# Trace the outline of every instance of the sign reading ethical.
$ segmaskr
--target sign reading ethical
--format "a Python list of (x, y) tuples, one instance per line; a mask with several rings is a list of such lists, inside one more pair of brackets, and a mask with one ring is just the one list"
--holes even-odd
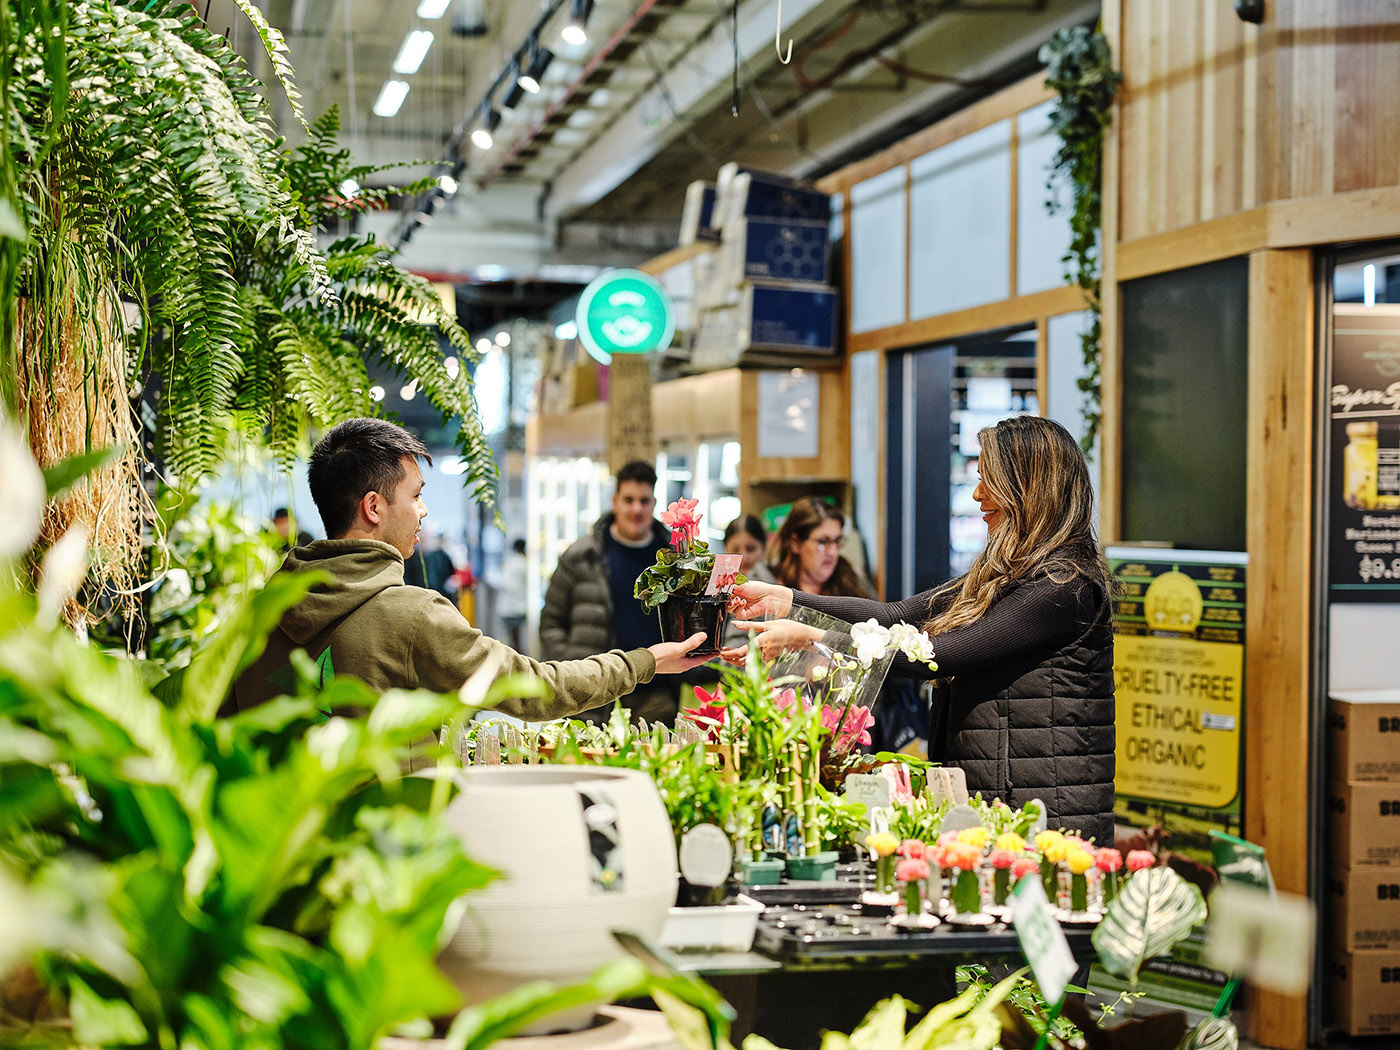
[(1121, 795), (1209, 809), (1238, 808), (1243, 700), (1245, 555), (1239, 553), (1112, 548), (1108, 560), (1119, 582), (1115, 611), (1115, 673), (1117, 716), (1117, 792)]
[(657, 280), (644, 272), (632, 269), (611, 269), (604, 272), (587, 285), (579, 299), (575, 315), (579, 338), (590, 355), (603, 364), (610, 364), (613, 354), (643, 354), (669, 346), (675, 330), (675, 310), (670, 296)]

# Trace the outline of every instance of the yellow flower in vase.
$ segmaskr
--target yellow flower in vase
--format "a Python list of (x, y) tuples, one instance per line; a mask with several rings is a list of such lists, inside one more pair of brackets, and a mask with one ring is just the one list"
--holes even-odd
[(991, 839), (991, 835), (987, 828), (979, 826), (963, 829), (957, 833), (957, 841), (973, 847), (980, 851), (986, 848)]
[(1014, 832), (1005, 832), (997, 836), (995, 843), (995, 847), (1000, 850), (1006, 850), (1014, 853), (1024, 851), (1027, 846), (1026, 839)]
[(1066, 862), (1071, 874), (1070, 899), (1070, 908), (1072, 912), (1083, 912), (1087, 910), (1088, 902), (1087, 873), (1094, 865), (1093, 855), (1085, 849), (1070, 849)]

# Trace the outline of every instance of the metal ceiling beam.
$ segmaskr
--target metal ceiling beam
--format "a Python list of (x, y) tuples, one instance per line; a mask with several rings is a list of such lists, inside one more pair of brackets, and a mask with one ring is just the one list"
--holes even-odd
[[(543, 207), (547, 215), (558, 219), (595, 202), (625, 180), (681, 133), (678, 117), (703, 104), (715, 91), (723, 89), (733, 73), (734, 47), (729, 20), (725, 19), (715, 26), (618, 119), (554, 179)], [(740, 62), (745, 64), (774, 44), (778, 0), (751, 1), (740, 10), (737, 38)], [(781, 5), (786, 29), (825, 5), (825, 16), (850, 7), (852, 2), (833, 4), (821, 0), (787, 0)], [(626, 119), (644, 105), (672, 116), (665, 127), (656, 130), (640, 119)]]

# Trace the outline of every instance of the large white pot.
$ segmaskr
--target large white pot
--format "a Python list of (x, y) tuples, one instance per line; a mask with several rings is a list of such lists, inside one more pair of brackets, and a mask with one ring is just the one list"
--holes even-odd
[[(664, 925), (676, 891), (676, 854), (670, 823), (652, 780), (637, 770), (560, 766), (475, 766), (459, 773), (461, 792), (447, 808), (446, 818), (463, 840), (468, 856), (503, 872), (503, 877), (466, 898), (466, 913), (438, 963), (470, 1002), (480, 1002), (530, 980), (576, 981), (623, 953), (610, 934), (613, 929), (635, 930), (654, 940)], [(530, 1031), (541, 1032), (587, 1024), (592, 1008), (549, 1019)]]

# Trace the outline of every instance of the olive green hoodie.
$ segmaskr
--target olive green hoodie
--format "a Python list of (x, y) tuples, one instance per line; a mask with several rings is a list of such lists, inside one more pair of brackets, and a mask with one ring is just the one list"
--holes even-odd
[(402, 555), (392, 545), (373, 539), (317, 540), (291, 551), (279, 572), (320, 571), (330, 578), (315, 585), (302, 601), (287, 611), (269, 639), (265, 653), (241, 675), (234, 688), (233, 709), (245, 710), (292, 690), (290, 653), (302, 647), (329, 674), (351, 674), (380, 691), (395, 688), (421, 688), (443, 693), (454, 692), (495, 653), (503, 657), (497, 674), (526, 673), (545, 680), (554, 700), (526, 699), (501, 703), (499, 710), (531, 721), (562, 717), (607, 704), (654, 677), (655, 659), (649, 650), (613, 651), (579, 660), (539, 662), (522, 655), (473, 627), (451, 602), (437, 592), (404, 584)]

